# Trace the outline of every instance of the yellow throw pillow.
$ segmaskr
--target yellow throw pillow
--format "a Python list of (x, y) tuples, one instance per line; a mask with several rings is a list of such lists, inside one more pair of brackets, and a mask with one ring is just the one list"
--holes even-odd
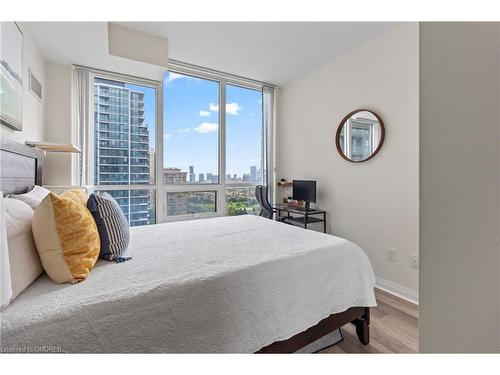
[(42, 201), (34, 213), (32, 224), (33, 236), (43, 267), (51, 279), (58, 283), (77, 283), (86, 279), (93, 268), (100, 252), (100, 241), (97, 227), (93, 218), (86, 206), (88, 195), (80, 190), (69, 190), (60, 195), (49, 193)]
[(83, 190), (76, 189), (72, 189), (64, 192), (60, 194), (61, 197), (65, 197), (82, 204), (83, 206), (87, 207), (87, 203), (89, 198), (89, 195)]

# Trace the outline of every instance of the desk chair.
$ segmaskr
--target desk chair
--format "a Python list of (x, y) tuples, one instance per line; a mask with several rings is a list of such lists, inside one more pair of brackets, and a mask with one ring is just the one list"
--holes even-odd
[(270, 203), (268, 199), (268, 190), (267, 186), (259, 185), (257, 185), (255, 189), (255, 196), (260, 206), (261, 210), (259, 214), (259, 216), (265, 217), (269, 219), (273, 219), (273, 216), (276, 211), (277, 210), (274, 210)]

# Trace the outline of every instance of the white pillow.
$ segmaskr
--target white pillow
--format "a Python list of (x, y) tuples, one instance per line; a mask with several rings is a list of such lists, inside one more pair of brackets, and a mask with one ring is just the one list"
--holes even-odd
[(10, 195), (9, 198), (17, 199), (26, 203), (34, 210), (38, 207), (42, 200), (48, 195), (50, 191), (40, 186), (35, 185), (32, 190), (24, 194), (14, 195)]
[(12, 294), (12, 288), (10, 274), (10, 268), (8, 251), (7, 240), (5, 217), (3, 204), (4, 198), (2, 198), (3, 194), (0, 197), (0, 310), (7, 306), (9, 304)]
[(35, 245), (32, 233), (32, 220), (34, 212), (31, 207), (27, 204), (17, 199), (3, 198), (3, 206), (5, 221), (9, 258), (12, 294), (10, 299), (10, 303), (37, 278), (43, 271), (43, 269)]

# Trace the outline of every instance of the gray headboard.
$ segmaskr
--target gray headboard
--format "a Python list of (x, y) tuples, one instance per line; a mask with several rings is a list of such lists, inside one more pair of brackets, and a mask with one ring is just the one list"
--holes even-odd
[(0, 138), (0, 189), (4, 195), (11, 194), (19, 194), (29, 191), (35, 185), (42, 185), (42, 180), (43, 152), (37, 149), (10, 140), (5, 138)]

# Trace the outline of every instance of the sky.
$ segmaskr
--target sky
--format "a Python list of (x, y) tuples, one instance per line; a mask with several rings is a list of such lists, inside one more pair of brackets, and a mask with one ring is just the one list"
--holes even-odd
[[(181, 168), (185, 172), (192, 164), (197, 180), (199, 173), (207, 173), (218, 174), (218, 151), (219, 107), (219, 86), (218, 82), (167, 72), (164, 78), (164, 166)], [(254, 90), (228, 85), (226, 91), (226, 173), (232, 175), (236, 174), (240, 177), (245, 173), (250, 173), (250, 166), (255, 165), (260, 169), (261, 141), (261, 92)]]

